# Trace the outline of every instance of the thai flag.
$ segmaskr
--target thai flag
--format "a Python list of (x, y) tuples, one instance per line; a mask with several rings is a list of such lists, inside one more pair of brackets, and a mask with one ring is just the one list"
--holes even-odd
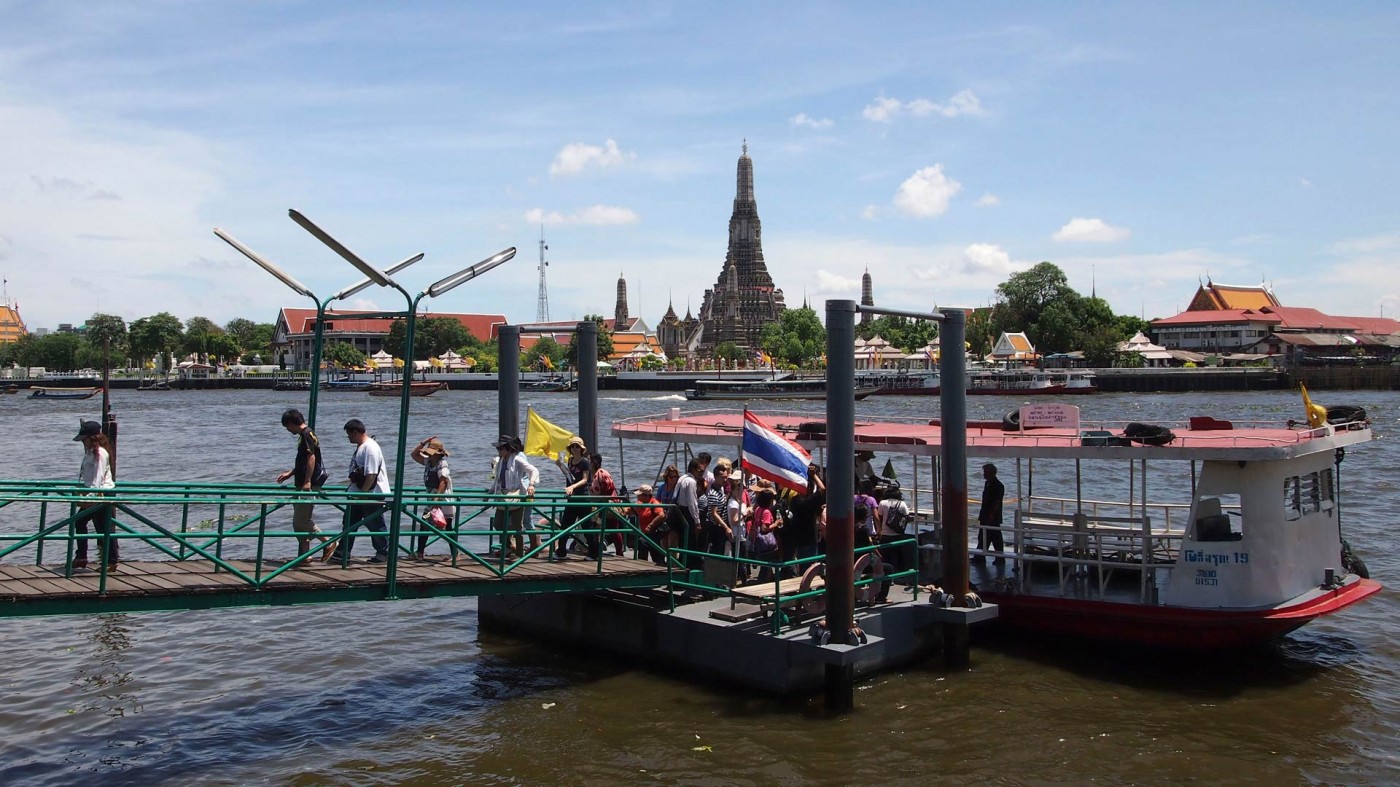
[(742, 466), (746, 472), (771, 481), (777, 485), (803, 494), (807, 489), (809, 454), (805, 449), (783, 436), (752, 412), (745, 410), (744, 416), (743, 451)]

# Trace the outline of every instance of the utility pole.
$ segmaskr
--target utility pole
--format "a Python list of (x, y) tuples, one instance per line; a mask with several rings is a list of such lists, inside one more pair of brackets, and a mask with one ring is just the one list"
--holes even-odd
[(545, 253), (548, 249), (545, 240), (542, 223), (541, 225), (541, 235), (539, 243), (540, 254), (538, 267), (539, 279), (537, 301), (537, 312), (536, 321), (541, 323), (550, 322), (550, 316), (546, 280), (546, 271), (548, 264), (545, 258)]

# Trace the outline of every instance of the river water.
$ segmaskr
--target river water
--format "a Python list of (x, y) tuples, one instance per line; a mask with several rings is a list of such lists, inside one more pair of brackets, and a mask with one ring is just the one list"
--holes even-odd
[[(1395, 591), (1390, 590), (1264, 649), (1230, 657), (1163, 656), (1003, 634), (976, 637), (970, 670), (946, 671), (934, 662), (878, 676), (858, 686), (854, 713), (830, 717), (817, 699), (778, 701), (687, 682), (599, 657), (480, 633), (474, 600), (347, 604), (311, 607), (0, 620), (0, 784), (609, 784), (622, 783), (744, 784), (1154, 782), (1371, 784), (1400, 782), (1400, 622)], [(291, 463), (294, 443), (277, 422), (285, 406), (304, 406), (305, 394), (256, 391), (116, 392), (112, 403), (122, 425), (121, 472), (129, 480), (270, 481)], [(1384, 392), (1326, 392), (1324, 404), (1361, 404), (1371, 413), (1379, 440), (1350, 450), (1344, 466), (1344, 532), (1383, 584), (1397, 575), (1400, 397)], [(74, 477), (82, 450), (71, 440), (80, 417), (95, 417), (99, 402), (36, 402), (0, 396), (0, 478)], [(410, 437), (442, 436), (460, 487), (483, 485), (497, 418), (494, 393), (454, 391), (414, 400)], [(1296, 394), (1260, 392), (1084, 397), (1085, 418), (1168, 422), (1199, 413), (1238, 420), (1302, 418)], [(319, 416), (326, 462), (336, 472), (350, 454), (339, 427), (349, 417), (362, 417), (391, 454), (398, 400), (328, 392)], [(620, 391), (602, 397), (600, 434), (614, 418), (693, 407), (676, 396)], [(935, 415), (936, 402), (913, 398), (872, 398), (858, 408), (860, 417)], [(626, 472), (630, 486), (650, 480), (659, 459), (659, 444), (628, 443)], [(577, 414), (569, 395), (540, 394), (532, 404), (550, 420), (574, 428)], [(999, 417), (1010, 401), (973, 398), (971, 418)], [(0, 509), (0, 530), (32, 527)]]

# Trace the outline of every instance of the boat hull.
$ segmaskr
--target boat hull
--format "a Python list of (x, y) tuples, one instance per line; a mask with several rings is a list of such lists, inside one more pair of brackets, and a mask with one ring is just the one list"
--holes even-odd
[(980, 593), (984, 600), (998, 604), (1000, 625), (1058, 635), (1179, 650), (1202, 651), (1237, 649), (1274, 640), (1317, 618), (1340, 610), (1380, 591), (1380, 583), (1352, 576), (1341, 586), (1333, 590), (1309, 594), (1274, 608), (1251, 610), (1213, 609), (1157, 606), (991, 592)]
[(1094, 394), (1098, 392), (1098, 387), (1047, 386), (1038, 388), (969, 388), (966, 393), (970, 395), (1036, 396), (1034, 395), (1053, 395), (1057, 396), (1087, 394)]
[[(827, 396), (826, 390), (804, 391), (795, 390), (789, 391), (734, 391), (686, 389), (685, 396), (688, 400), (707, 401), (795, 400), (825, 400)], [(855, 393), (855, 400), (861, 400), (878, 392), (878, 388), (856, 388)]]
[(101, 392), (102, 388), (86, 389), (72, 389), (32, 387), (28, 399), (79, 400), (89, 399)]
[[(419, 382), (410, 384), (409, 395), (417, 397), (428, 396), (446, 387), (446, 384), (438, 382)], [(388, 384), (378, 384), (369, 390), (369, 395), (386, 397), (393, 396), (401, 396), (403, 388), (402, 383), (390, 383)]]

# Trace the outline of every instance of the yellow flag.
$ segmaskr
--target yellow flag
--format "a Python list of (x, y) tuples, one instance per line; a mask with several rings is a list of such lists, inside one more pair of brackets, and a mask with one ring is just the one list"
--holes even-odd
[(554, 370), (554, 365), (552, 361), (549, 356), (545, 355), (540, 355), (539, 358), (540, 363), (546, 368), (550, 370)]
[(574, 434), (568, 430), (552, 423), (541, 417), (531, 408), (527, 408), (527, 424), (525, 444), (525, 454), (532, 456), (544, 456), (556, 462)]
[(1321, 405), (1314, 404), (1310, 398), (1305, 385), (1300, 384), (1301, 392), (1307, 415), (1307, 420), (1310, 427), (1315, 428), (1319, 428), (1327, 423), (1327, 409)]

